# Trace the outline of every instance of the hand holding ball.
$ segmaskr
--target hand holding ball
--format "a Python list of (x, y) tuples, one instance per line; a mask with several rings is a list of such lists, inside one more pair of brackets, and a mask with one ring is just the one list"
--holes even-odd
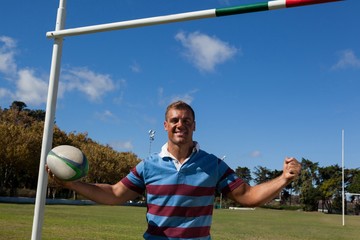
[(74, 181), (79, 179), (87, 175), (89, 166), (88, 162), (86, 157), (81, 150), (75, 147), (67, 145), (61, 145), (54, 148), (48, 153), (47, 158), (47, 164), (52, 173), (58, 178), (64, 181)]

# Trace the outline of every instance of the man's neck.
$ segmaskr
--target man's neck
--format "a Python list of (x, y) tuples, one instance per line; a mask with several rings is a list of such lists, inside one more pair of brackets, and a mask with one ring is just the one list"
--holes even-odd
[(168, 142), (168, 149), (167, 147), (168, 152), (172, 154), (180, 163), (182, 163), (190, 156), (192, 152), (194, 147), (194, 143), (193, 142), (190, 144), (174, 144), (170, 142)]

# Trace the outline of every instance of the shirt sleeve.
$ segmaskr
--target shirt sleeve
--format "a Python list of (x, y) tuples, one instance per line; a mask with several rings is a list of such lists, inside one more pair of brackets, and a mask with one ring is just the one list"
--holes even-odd
[(124, 177), (121, 181), (125, 186), (131, 190), (141, 194), (143, 193), (145, 189), (145, 185), (143, 175), (144, 165), (144, 161), (142, 161), (134, 167), (125, 178)]
[(230, 168), (223, 160), (219, 159), (218, 160), (218, 169), (219, 173), (218, 174), (219, 178), (217, 186), (219, 192), (220, 192), (225, 195), (232, 191), (244, 183), (244, 181), (238, 177), (233, 169)]

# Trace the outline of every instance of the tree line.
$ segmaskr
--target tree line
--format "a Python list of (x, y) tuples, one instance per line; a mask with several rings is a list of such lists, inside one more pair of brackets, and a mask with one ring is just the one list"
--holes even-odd
[[(36, 190), (41, 151), (45, 114), (44, 110), (29, 110), (24, 102), (14, 101), (8, 110), (0, 108), (0, 196), (19, 196), (19, 192), (24, 192), (24, 189), (31, 190)], [(102, 182), (115, 183), (121, 178), (125, 176), (140, 160), (137, 155), (131, 152), (119, 152), (107, 145), (103, 145), (90, 138), (87, 133), (79, 133), (73, 132), (67, 133), (63, 131), (55, 124), (53, 138), (53, 147), (61, 145), (71, 145), (80, 148), (88, 159), (90, 167), (88, 174), (83, 180), (89, 182)], [(67, 191), (61, 191), (55, 187), (54, 183), (49, 182), (49, 197), (55, 193), (62, 194)]]
[[(9, 108), (0, 109), (0, 196), (19, 196), (24, 189), (35, 192), (37, 185), (38, 173), (42, 142), (43, 129), (45, 116), (45, 110), (29, 110), (24, 102), (14, 101)], [(302, 158), (302, 170), (299, 178), (284, 189), (279, 197), (281, 205), (299, 204), (304, 211), (317, 211), (319, 204), (330, 213), (341, 211), (342, 203), (342, 168), (336, 165), (321, 167), (317, 162)], [(87, 157), (90, 165), (89, 173), (83, 180), (88, 182), (103, 183), (101, 182), (115, 183), (129, 172), (140, 160), (134, 152), (118, 152), (108, 145), (103, 145), (90, 138), (87, 133), (63, 132), (55, 123), (53, 138), (53, 147), (60, 145), (72, 145), (82, 150)], [(237, 167), (234, 172), (246, 182), (258, 184), (279, 176), (282, 172), (278, 170), (271, 170), (265, 167), (258, 166), (252, 171), (246, 167)], [(347, 193), (360, 193), (360, 168), (355, 169), (345, 169), (345, 187)], [(72, 193), (64, 189), (60, 189), (53, 183), (49, 181), (48, 197), (69, 197)], [(350, 199), (358, 213), (360, 208), (360, 201), (353, 195)]]

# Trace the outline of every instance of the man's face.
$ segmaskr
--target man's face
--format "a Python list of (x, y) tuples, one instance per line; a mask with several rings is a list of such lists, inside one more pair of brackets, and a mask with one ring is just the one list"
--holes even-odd
[(175, 144), (192, 144), (192, 137), (193, 133), (195, 130), (195, 122), (191, 113), (189, 110), (181, 109), (182, 110), (176, 109), (170, 109), (167, 114), (166, 119), (164, 123), (164, 127), (165, 129), (168, 133), (168, 140)]

